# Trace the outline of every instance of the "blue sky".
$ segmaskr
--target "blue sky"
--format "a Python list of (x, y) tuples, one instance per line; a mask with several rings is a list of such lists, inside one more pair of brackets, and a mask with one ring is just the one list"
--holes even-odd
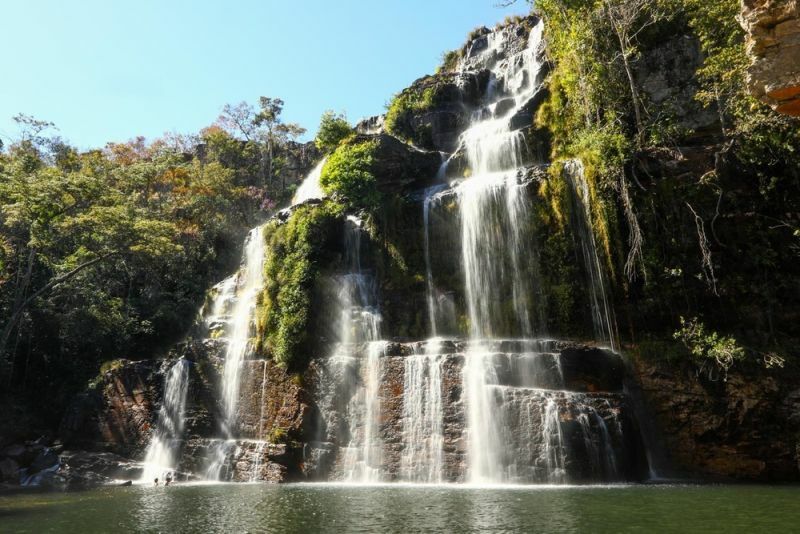
[(244, 100), (255, 103), (260, 95), (279, 97), (285, 101), (284, 118), (314, 131), (323, 110), (345, 111), (351, 121), (381, 112), (390, 96), (437, 66), (443, 51), (459, 47), (470, 29), (502, 20), (506, 15), (526, 12), (528, 4), (521, 0), (509, 8), (496, 7), (497, 0), (231, 0), (227, 1), (121, 0), (0, 0), (0, 138), (7, 142), (18, 133), (10, 117), (20, 112), (55, 122), (62, 136), (80, 148), (101, 147), (108, 141), (123, 141), (140, 134), (152, 139), (168, 131), (183, 133), (195, 132), (214, 121), (223, 105)]

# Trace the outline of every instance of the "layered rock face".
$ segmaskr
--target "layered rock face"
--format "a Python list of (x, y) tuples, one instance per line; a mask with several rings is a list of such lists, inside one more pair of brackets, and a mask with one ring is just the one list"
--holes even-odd
[[(624, 367), (619, 356), (597, 348), (554, 342), (497, 341), (480, 348), (493, 370), (494, 382), (489, 389), (500, 449), (494, 460), (512, 482), (575, 482), (641, 480), (647, 475), (647, 467), (639, 432), (627, 397), (622, 392)], [(377, 368), (378, 385), (370, 400), (368, 367), (336, 359), (315, 360), (310, 373), (323, 418), (317, 436), (328, 443), (316, 443), (334, 454), (329, 473), (322, 473), (326, 479), (358, 481), (359, 470), (353, 466), (353, 457), (372, 463), (378, 480), (418, 482), (463, 482), (468, 480), (468, 430), (464, 381), (465, 361), (475, 356), (467, 341), (431, 340), (417, 343), (389, 343), (381, 347)], [(362, 360), (365, 347), (354, 351)]]
[(753, 95), (773, 107), (777, 112), (800, 117), (800, 46), (800, 3), (796, 0), (743, 0), (740, 22), (747, 33), (747, 50), (752, 62), (748, 72), (748, 84)]

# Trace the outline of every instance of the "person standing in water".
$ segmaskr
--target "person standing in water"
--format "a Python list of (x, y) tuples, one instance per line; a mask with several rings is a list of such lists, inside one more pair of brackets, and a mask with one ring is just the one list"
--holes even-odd
[(154, 485), (156, 488), (159, 484), (159, 480), (160, 479), (156, 478), (154, 480)]
[(165, 479), (165, 486), (169, 486), (172, 481), (172, 475), (171, 473), (167, 473)]

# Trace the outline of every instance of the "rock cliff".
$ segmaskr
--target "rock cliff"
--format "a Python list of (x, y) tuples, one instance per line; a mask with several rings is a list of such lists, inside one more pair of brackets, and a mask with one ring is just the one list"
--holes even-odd
[(800, 3), (796, 0), (743, 0), (740, 22), (747, 33), (747, 50), (751, 60), (749, 71), (748, 84), (753, 95), (772, 106), (778, 112), (794, 116), (800, 116), (800, 50)]

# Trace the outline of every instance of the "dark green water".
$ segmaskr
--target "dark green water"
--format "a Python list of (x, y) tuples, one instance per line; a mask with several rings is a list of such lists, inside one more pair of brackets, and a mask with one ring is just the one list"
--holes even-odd
[(0, 496), (0, 532), (56, 532), (79, 533), (104, 532), (319, 532), (334, 533), (357, 532), (761, 532), (800, 532), (800, 488), (753, 486), (645, 486), (534, 488), (405, 487), (401, 486), (352, 487), (325, 485), (228, 485), (110, 488), (90, 492), (62, 494), (23, 494)]

